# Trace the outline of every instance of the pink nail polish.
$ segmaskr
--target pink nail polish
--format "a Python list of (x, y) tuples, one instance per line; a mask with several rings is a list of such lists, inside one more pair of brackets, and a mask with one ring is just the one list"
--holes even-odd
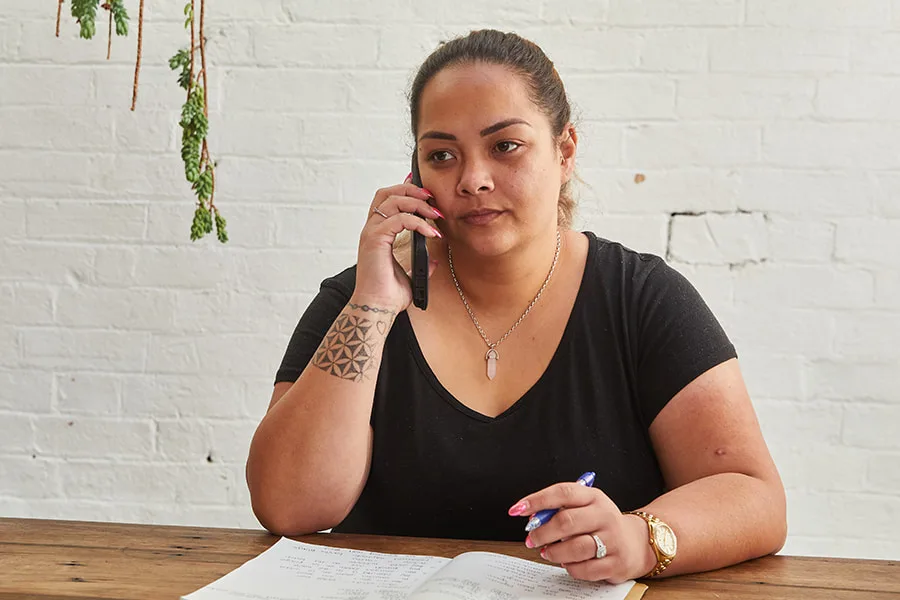
[(442, 239), (443, 237), (442, 233), (437, 229), (436, 228), (432, 228), (435, 233), (437, 237)]
[(412, 177), (412, 172), (410, 172), (404, 179), (404, 181), (410, 181)]
[(439, 218), (443, 219), (445, 218), (443, 214), (436, 208), (432, 207), (432, 208), (435, 213)]
[(533, 548), (535, 547), (530, 535), (526, 537), (525, 544), (527, 548)]
[(525, 513), (527, 509), (527, 503), (523, 501), (518, 503), (509, 509), (509, 516), (519, 516)]
[(548, 560), (546, 555), (546, 551), (545, 549), (541, 549), (540, 554), (541, 556), (544, 560)]
[(434, 196), (430, 191), (425, 188), (421, 188), (430, 198), (434, 198)]

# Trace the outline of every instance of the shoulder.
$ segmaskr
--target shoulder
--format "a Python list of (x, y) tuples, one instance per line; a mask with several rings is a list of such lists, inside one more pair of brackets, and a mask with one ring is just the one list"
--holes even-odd
[(590, 243), (588, 265), (592, 271), (590, 275), (605, 284), (632, 290), (641, 288), (647, 281), (669, 276), (672, 269), (668, 266), (663, 258), (654, 254), (635, 251), (621, 243), (600, 237), (590, 231), (584, 231)]
[(355, 288), (356, 271), (357, 269), (356, 265), (347, 268), (341, 272), (322, 281), (319, 290), (324, 291), (328, 290), (336, 292), (347, 300), (351, 297)]

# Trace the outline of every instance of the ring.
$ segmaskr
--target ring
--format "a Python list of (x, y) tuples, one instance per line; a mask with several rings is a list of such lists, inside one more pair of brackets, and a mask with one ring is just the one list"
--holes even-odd
[(372, 212), (381, 216), (386, 219), (388, 218), (388, 215), (387, 215), (381, 211), (378, 207), (373, 207)]
[(595, 556), (598, 560), (604, 558), (607, 554), (607, 549), (605, 545), (601, 539), (596, 535), (591, 535), (594, 541), (596, 546), (596, 551)]

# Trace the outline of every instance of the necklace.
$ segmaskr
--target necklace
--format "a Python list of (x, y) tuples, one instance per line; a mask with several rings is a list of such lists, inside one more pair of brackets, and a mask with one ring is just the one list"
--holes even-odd
[(452, 278), (461, 299), (472, 321), (488, 348), (485, 356), (488, 380), (493, 380), (497, 372), (497, 362), (499, 358), (499, 354), (496, 349), (519, 325), (525, 318), (536, 304), (549, 283), (559, 258), (561, 245), (561, 234), (557, 229), (557, 240), (555, 254), (547, 276), (535, 296), (519, 318), (505, 334), (496, 342), (492, 343), (479, 323), (466, 298), (456, 277), (452, 259), (452, 252), (448, 244), (448, 262)]

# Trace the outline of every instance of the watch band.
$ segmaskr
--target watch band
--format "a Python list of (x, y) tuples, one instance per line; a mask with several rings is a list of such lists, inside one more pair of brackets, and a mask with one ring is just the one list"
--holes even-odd
[(637, 510), (633, 511), (628, 511), (622, 514), (632, 514), (640, 517), (647, 523), (649, 536), (649, 542), (657, 559), (657, 565), (647, 574), (642, 578), (651, 578), (656, 576), (663, 572), (671, 563), (675, 556), (668, 556), (662, 553), (656, 542), (654, 528), (658, 525), (662, 525), (666, 527), (671, 531), (671, 527), (653, 515), (644, 511)]

